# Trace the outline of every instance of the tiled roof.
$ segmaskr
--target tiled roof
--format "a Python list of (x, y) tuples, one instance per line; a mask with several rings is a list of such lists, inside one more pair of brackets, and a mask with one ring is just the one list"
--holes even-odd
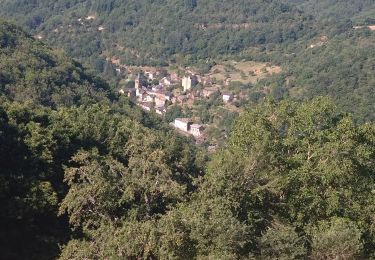
[(174, 120), (186, 123), (191, 123), (192, 121), (192, 119), (190, 118), (177, 118)]

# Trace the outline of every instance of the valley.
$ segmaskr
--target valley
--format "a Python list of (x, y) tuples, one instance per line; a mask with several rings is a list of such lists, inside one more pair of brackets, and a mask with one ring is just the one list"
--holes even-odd
[(0, 259), (148, 259), (229, 259), (375, 259), (375, 2), (370, 0), (33, 0), (0, 0)]

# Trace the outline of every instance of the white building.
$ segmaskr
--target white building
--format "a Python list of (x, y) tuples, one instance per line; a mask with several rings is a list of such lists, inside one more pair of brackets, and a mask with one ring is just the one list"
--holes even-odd
[(140, 81), (140, 76), (138, 73), (137, 79), (136, 77), (135, 81), (136, 97), (142, 97), (142, 96), (145, 92), (145, 91), (142, 87)]
[(165, 104), (165, 100), (164, 95), (156, 95), (154, 99), (155, 105), (159, 107), (164, 106)]
[(190, 89), (191, 89), (192, 85), (192, 81), (191, 77), (183, 77), (182, 80), (182, 84), (184, 91), (186, 91)]
[(202, 91), (202, 95), (206, 98), (208, 98), (214, 94), (217, 90), (218, 89), (213, 90), (215, 89), (203, 89)]
[(233, 97), (233, 95), (229, 93), (224, 93), (222, 97), (224, 102), (227, 103), (231, 101), (232, 101)]
[(154, 85), (151, 87), (152, 91), (156, 92), (157, 91), (162, 91), (163, 90), (163, 86), (161, 85)]
[(185, 132), (189, 132), (190, 128), (190, 126), (191, 126), (193, 122), (192, 123), (192, 119), (188, 118), (176, 118), (174, 124), (175, 127)]
[(198, 83), (197, 76), (198, 75), (190, 75), (192, 76), (183, 77), (182, 80), (182, 85), (184, 89), (184, 91), (186, 91), (190, 89)]
[(141, 88), (136, 88), (136, 97), (141, 98), (143, 98), (145, 96), (146, 92), (146, 91)]
[(96, 18), (96, 16), (92, 15), (88, 16), (84, 19), (89, 20), (95, 20)]

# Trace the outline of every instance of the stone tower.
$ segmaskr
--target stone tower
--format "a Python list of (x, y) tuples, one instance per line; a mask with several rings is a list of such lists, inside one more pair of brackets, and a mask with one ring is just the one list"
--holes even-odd
[(188, 77), (183, 77), (182, 81), (182, 85), (185, 92), (186, 91), (190, 89), (191, 89), (192, 85), (192, 81), (190, 76)]
[(136, 89), (141, 88), (140, 79), (140, 75), (139, 72), (135, 80), (135, 87)]
[(135, 80), (135, 82), (136, 96), (138, 97), (142, 95), (141, 92), (142, 88), (140, 82), (140, 75), (139, 73)]

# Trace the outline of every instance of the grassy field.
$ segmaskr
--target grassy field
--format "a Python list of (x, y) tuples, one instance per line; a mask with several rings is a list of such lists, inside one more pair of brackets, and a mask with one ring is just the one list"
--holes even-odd
[(238, 62), (230, 61), (225, 63), (214, 66), (206, 76), (210, 76), (212, 79), (216, 79), (218, 81), (226, 81), (228, 80), (233, 81), (237, 81), (241, 82), (245, 84), (250, 83), (255, 83), (259, 80), (264, 78), (272, 74), (281, 72), (281, 68), (278, 66), (272, 66), (266, 63), (247, 61)]

